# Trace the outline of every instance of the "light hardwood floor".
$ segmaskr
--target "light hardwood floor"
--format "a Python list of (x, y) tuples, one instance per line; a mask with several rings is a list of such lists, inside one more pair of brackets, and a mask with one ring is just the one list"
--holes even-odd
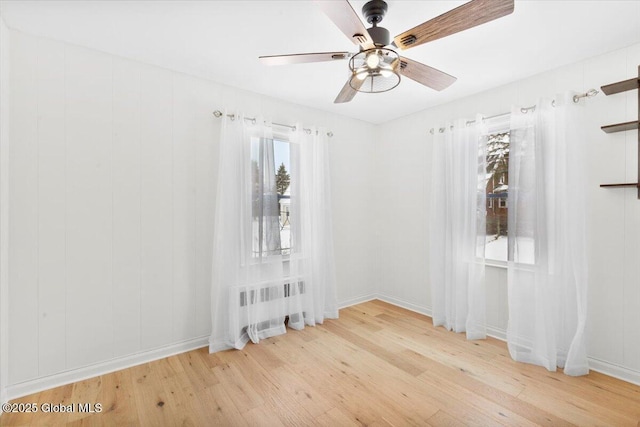
[(640, 427), (640, 387), (594, 372), (585, 377), (573, 378), (538, 367), (514, 362), (509, 357), (505, 343), (491, 338), (483, 341), (466, 341), (464, 336), (433, 327), (430, 318), (377, 300), (340, 310), (340, 319), (265, 340), (258, 345), (249, 344), (243, 351), (227, 351), (211, 355), (204, 348), (25, 397), (15, 401), (58, 404), (101, 403), (103, 411), (97, 414), (71, 413), (3, 414), (0, 425), (68, 425), (222, 426), (245, 425), (254, 426), (309, 425), (342, 426), (373, 425), (377, 426), (546, 425), (600, 425)]

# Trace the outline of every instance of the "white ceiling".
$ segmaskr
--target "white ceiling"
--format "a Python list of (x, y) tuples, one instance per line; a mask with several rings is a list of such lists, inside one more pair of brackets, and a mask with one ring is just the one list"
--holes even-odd
[[(299, 104), (375, 123), (380, 123), (570, 63), (640, 42), (640, 1), (553, 1), (516, 0), (514, 14), (469, 30), (406, 51), (402, 54), (458, 77), (458, 81), (442, 92), (436, 92), (405, 78), (395, 90), (381, 94), (360, 94), (349, 104), (332, 104), (348, 75), (348, 61), (267, 67), (257, 61), (259, 55), (348, 50), (354, 52), (358, 50), (313, 3), (309, 1), (12, 1), (2, 0), (0, 13), (10, 28), (83, 46), (206, 78), (232, 86)], [(416, 1), (388, 0), (389, 10), (382, 24), (393, 36), (464, 3), (464, 1)], [(352, 5), (358, 13), (365, 1), (353, 0)]]

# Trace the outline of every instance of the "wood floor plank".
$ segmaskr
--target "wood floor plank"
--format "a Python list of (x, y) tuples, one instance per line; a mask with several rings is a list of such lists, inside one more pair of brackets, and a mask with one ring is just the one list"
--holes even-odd
[(103, 386), (103, 381), (102, 377), (96, 377), (75, 384), (69, 401), (74, 405), (74, 411), (67, 414), (67, 422), (71, 423), (90, 416), (90, 413), (81, 411), (78, 407), (78, 405), (86, 406), (84, 405), (94, 405), (98, 400), (98, 396)]
[(206, 426), (210, 425), (231, 426), (402, 426), (527, 425), (560, 426), (571, 425), (640, 426), (640, 387), (596, 372), (582, 377), (571, 377), (536, 366), (513, 362), (505, 343), (494, 339), (468, 342), (463, 334), (456, 334), (434, 326), (429, 317), (375, 300), (341, 310), (339, 320), (327, 320), (324, 324), (264, 340), (258, 345), (248, 344), (243, 351), (232, 350), (211, 354), (203, 348), (20, 398), (13, 402), (45, 404), (102, 404), (102, 412), (6, 413), (0, 417), (0, 426), (48, 425), (87, 426)]
[[(33, 425), (38, 425), (45, 426), (60, 421), (65, 422), (68, 417), (68, 414), (51, 412), (45, 412), (47, 407), (44, 405), (56, 404), (67, 405), (71, 403), (71, 398), (74, 386), (74, 384), (70, 384), (65, 386), (43, 391), (38, 399), (38, 406), (41, 415), (33, 420)], [(6, 414), (2, 416), (13, 415), (11, 414)]]
[(526, 388), (518, 397), (520, 399), (538, 407), (543, 406), (550, 412), (562, 417), (569, 417), (576, 422), (579, 426), (602, 425), (629, 426), (635, 427), (637, 423), (640, 419), (627, 411), (623, 413), (607, 407), (606, 405), (602, 405), (597, 401), (590, 401), (579, 395), (564, 392), (561, 390), (536, 384), (529, 384)]
[(247, 411), (242, 414), (243, 418), (247, 421), (247, 424), (253, 427), (285, 427), (287, 424), (282, 423), (279, 418), (271, 412), (266, 409), (262, 406), (259, 406)]
[[(347, 351), (342, 350), (349, 344), (334, 336), (331, 343), (326, 347), (325, 352), (330, 353), (322, 357), (323, 363), (317, 362), (319, 348), (312, 348), (306, 361), (295, 366), (296, 372), (310, 384), (317, 388), (325, 398), (329, 399), (333, 404), (349, 413), (354, 420), (363, 425), (370, 425), (386, 416), (405, 421), (410, 424), (418, 424), (410, 421), (425, 412), (432, 414), (427, 401), (423, 401), (421, 406), (412, 407), (412, 411), (403, 417), (401, 407), (395, 405), (396, 401), (404, 399), (401, 393), (386, 389), (380, 384), (379, 375), (386, 375), (379, 365), (371, 367), (366, 353), (349, 355)], [(403, 372), (394, 367), (391, 367), (397, 373)], [(400, 384), (393, 384), (399, 388)]]
[(414, 364), (409, 360), (398, 356), (386, 348), (386, 346), (377, 344), (375, 341), (371, 341), (363, 336), (344, 328), (338, 322), (328, 322), (325, 328), (340, 337), (351, 343), (356, 345), (370, 353), (374, 354), (388, 363), (414, 376), (420, 375), (423, 371), (420, 367)]
[(160, 378), (151, 368), (149, 364), (143, 364), (131, 368), (131, 387), (133, 392), (134, 402), (134, 409), (137, 413), (138, 417), (138, 422), (142, 425), (168, 425), (171, 421), (173, 415), (169, 407), (165, 407), (166, 394)]
[(429, 424), (433, 426), (450, 427), (462, 427), (467, 426), (462, 421), (440, 409), (436, 414), (429, 419)]
[(346, 413), (337, 408), (333, 408), (316, 418), (317, 423), (322, 426), (331, 427), (337, 426), (350, 427), (358, 427), (362, 425), (351, 418)]
[[(431, 365), (426, 373), (421, 376), (421, 378), (436, 378), (442, 382), (450, 382), (490, 401), (541, 426), (561, 426), (570, 424), (563, 419), (555, 416), (540, 408), (523, 401), (518, 398), (495, 387), (493, 387), (474, 377), (468, 373), (446, 366), (435, 361), (430, 361)], [(455, 395), (461, 395), (457, 391)]]
[(212, 373), (213, 371), (203, 360), (201, 356), (202, 352), (197, 350), (196, 351), (180, 354), (176, 356), (180, 362), (185, 374), (189, 379), (196, 390), (205, 389), (220, 382), (219, 381), (218, 377)]
[[(254, 385), (246, 380), (237, 364), (232, 362), (228, 362), (213, 369), (214, 373), (219, 380), (224, 390), (236, 407), (237, 411), (241, 413), (264, 404), (263, 397), (254, 389)], [(246, 356), (242, 354), (239, 361)]]

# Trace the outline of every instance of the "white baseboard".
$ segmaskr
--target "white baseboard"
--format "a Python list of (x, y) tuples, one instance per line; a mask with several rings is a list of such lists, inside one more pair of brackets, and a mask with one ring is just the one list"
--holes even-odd
[(28, 395), (56, 387), (80, 381), (145, 363), (204, 347), (208, 346), (208, 336), (197, 338), (142, 352), (109, 360), (80, 368), (67, 371), (11, 385), (7, 387), (6, 394), (6, 399), (9, 400)]
[(339, 301), (337, 305), (339, 309), (345, 308), (365, 302), (373, 300), (378, 298), (378, 296), (375, 292), (370, 294), (368, 294), (356, 297), (350, 298), (346, 300)]
[(487, 326), (487, 336), (506, 342), (507, 340), (506, 330), (501, 329), (495, 327)]
[(380, 300), (399, 307), (431, 317), (432, 317), (432, 312), (431, 308), (424, 306), (418, 305), (387, 295), (378, 293), (375, 298)]
[(640, 386), (640, 372), (623, 367), (601, 360), (592, 358), (588, 358), (589, 362), (589, 368), (594, 371)]
[(223, 342), (218, 342), (216, 343), (209, 343), (209, 353), (216, 353), (216, 352), (228, 350), (233, 348), (233, 347)]

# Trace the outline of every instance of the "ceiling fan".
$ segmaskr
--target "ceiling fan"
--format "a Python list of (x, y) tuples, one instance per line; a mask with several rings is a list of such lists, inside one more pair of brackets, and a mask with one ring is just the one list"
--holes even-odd
[(390, 90), (399, 84), (401, 75), (438, 91), (445, 89), (456, 81), (455, 77), (429, 66), (398, 55), (394, 48), (405, 50), (482, 24), (510, 14), (514, 9), (514, 0), (473, 0), (398, 35), (391, 42), (389, 30), (379, 26), (387, 11), (387, 3), (382, 0), (370, 0), (362, 8), (363, 17), (373, 27), (366, 29), (355, 11), (347, 0), (333, 0), (327, 1), (313, 0), (347, 37), (361, 48), (357, 53), (343, 52), (328, 52), (265, 56), (259, 56), (260, 61), (267, 65), (279, 65), (341, 60), (349, 60), (350, 76), (333, 103), (343, 103), (351, 101), (358, 92), (378, 93)]

